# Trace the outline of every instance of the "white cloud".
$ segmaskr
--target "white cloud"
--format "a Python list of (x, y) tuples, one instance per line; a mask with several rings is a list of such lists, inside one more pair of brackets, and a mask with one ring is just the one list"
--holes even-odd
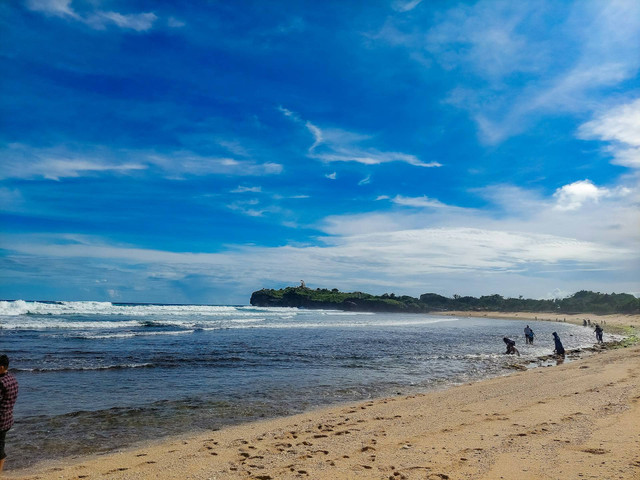
[(556, 201), (555, 208), (559, 210), (576, 210), (588, 203), (598, 203), (600, 199), (615, 196), (625, 196), (631, 193), (630, 189), (623, 187), (612, 190), (602, 187), (598, 187), (588, 180), (582, 180), (564, 186), (558, 189), (554, 194)]
[(601, 188), (596, 187), (593, 183), (588, 180), (582, 180), (562, 187), (553, 194), (557, 201), (555, 208), (562, 210), (575, 210), (581, 207), (588, 202), (597, 202), (601, 197), (609, 195), (608, 189)]
[(586, 139), (596, 139), (612, 143), (609, 150), (614, 158), (614, 163), (632, 168), (640, 168), (640, 99), (614, 107), (581, 126), (578, 132), (580, 137)]
[[(525, 293), (542, 295), (550, 290), (549, 282), (557, 273), (545, 274), (545, 270), (562, 270), (565, 276), (570, 272), (577, 272), (584, 279), (587, 272), (603, 272), (620, 269), (631, 261), (637, 262), (637, 252), (623, 248), (556, 235), (471, 228), (422, 228), (336, 237), (325, 237), (325, 245), (269, 247), (244, 246), (217, 253), (185, 253), (135, 248), (108, 244), (96, 238), (76, 236), (7, 235), (0, 238), (0, 247), (9, 250), (9, 256), (24, 262), (36, 257), (42, 268), (59, 258), (67, 266), (83, 269), (94, 278), (104, 278), (103, 272), (123, 271), (118, 281), (146, 285), (151, 277), (157, 281), (204, 276), (214, 286), (237, 285), (246, 302), (250, 290), (283, 282), (296, 282), (301, 276), (317, 285), (387, 291), (391, 288), (403, 293), (417, 295), (430, 291), (443, 292), (443, 281), (448, 292), (453, 288), (485, 294), (495, 292), (496, 280), (518, 279), (518, 288), (527, 285)], [(507, 281), (498, 292), (506, 295), (519, 293)], [(261, 214), (247, 210), (245, 214)]]
[[(489, 186), (475, 191), (494, 206), (479, 210), (445, 205), (429, 197), (381, 196), (377, 200), (391, 201), (391, 211), (329, 217), (314, 225), (290, 225), (323, 231), (325, 235), (313, 240), (314, 244), (276, 247), (232, 246), (217, 253), (185, 253), (151, 250), (111, 244), (98, 238), (74, 235), (4, 235), (0, 237), (0, 247), (7, 250), (5, 274), (29, 284), (34, 280), (29, 275), (42, 275), (53, 282), (55, 274), (78, 280), (78, 289), (87, 284), (82, 279), (109, 278), (107, 285), (129, 295), (146, 288), (143, 298), (153, 299), (159, 288), (176, 296), (177, 283), (189, 291), (191, 282), (203, 282), (208, 292), (233, 291), (233, 303), (247, 302), (250, 291), (263, 287), (296, 284), (301, 277), (309, 284), (382, 293), (386, 291), (415, 295), (431, 291), (449, 295), (459, 293), (474, 295), (494, 293), (543, 297), (556, 289), (569, 292), (583, 289), (637, 292), (637, 272), (640, 267), (640, 233), (637, 228), (640, 193), (637, 175), (629, 175), (617, 184), (598, 186), (587, 180), (577, 181), (558, 189), (555, 195), (546, 196), (541, 192), (508, 185)], [(252, 217), (286, 213), (277, 206), (264, 206), (257, 199), (249, 197), (226, 206), (235, 212)]]
[(334, 180), (337, 178), (337, 172), (333, 172), (330, 174), (325, 174), (325, 177), (329, 179)]
[[(327, 217), (316, 227), (329, 234), (341, 237), (365, 233), (388, 232), (420, 229), (426, 226), (433, 228), (471, 228), (504, 232), (519, 232), (525, 235), (546, 233), (557, 236), (610, 246), (622, 247), (630, 251), (637, 250), (640, 255), (640, 232), (637, 228), (639, 216), (637, 206), (640, 202), (640, 190), (637, 176), (628, 176), (621, 183), (607, 186), (598, 186), (582, 181), (557, 190), (556, 195), (544, 196), (541, 192), (508, 185), (490, 186), (475, 191), (491, 203), (482, 209), (466, 208), (439, 204), (437, 208), (427, 208), (429, 199), (406, 200), (399, 194), (400, 202), (415, 204), (417, 208), (405, 208), (401, 205), (389, 212), (368, 213)], [(396, 200), (385, 195), (377, 200)]]
[(446, 205), (437, 200), (428, 198), (427, 196), (417, 197), (407, 197), (400, 195), (396, 195), (391, 201), (396, 205), (413, 207), (422, 208), (441, 208), (446, 206)]

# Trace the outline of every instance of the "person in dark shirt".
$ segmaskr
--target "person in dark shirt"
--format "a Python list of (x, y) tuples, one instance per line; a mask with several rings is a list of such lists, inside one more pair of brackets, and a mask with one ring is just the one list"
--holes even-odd
[(554, 351), (559, 355), (563, 356), (565, 355), (565, 351), (563, 346), (557, 333), (553, 331), (553, 335), (552, 333), (554, 339), (555, 347)]
[(603, 330), (601, 326), (597, 324), (596, 323), (595, 329), (595, 333), (597, 340), (598, 343), (603, 343)]
[(503, 341), (505, 342), (507, 350), (506, 350), (505, 354), (516, 354), (520, 356), (519, 352), (516, 348), (515, 345), (515, 341), (506, 337), (503, 337)]
[(9, 361), (8, 356), (4, 354), (0, 356), (0, 472), (2, 471), (6, 457), (5, 448), (5, 440), (7, 432), (12, 427), (14, 422), (13, 415), (13, 409), (17, 399), (18, 393), (18, 383), (16, 379), (12, 374), (8, 373)]

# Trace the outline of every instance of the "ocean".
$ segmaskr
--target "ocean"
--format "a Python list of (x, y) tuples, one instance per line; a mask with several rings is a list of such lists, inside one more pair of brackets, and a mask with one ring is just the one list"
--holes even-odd
[[(317, 407), (386, 396), (423, 392), (512, 372), (515, 363), (529, 367), (548, 364), (539, 359), (553, 352), (552, 332), (557, 330), (567, 350), (591, 347), (595, 339), (592, 329), (561, 322), (528, 322), (537, 335), (534, 345), (524, 345), (524, 321), (414, 314), (365, 313), (242, 306), (150, 305), (91, 302), (45, 302), (1, 301), (0, 306), (0, 351), (9, 354), (11, 367), (21, 386), (15, 412), (16, 424), (7, 437), (8, 470), (27, 466), (41, 460), (109, 451), (168, 436), (219, 428), (228, 425), (297, 413)], [(522, 357), (504, 356), (503, 335), (515, 339)]]

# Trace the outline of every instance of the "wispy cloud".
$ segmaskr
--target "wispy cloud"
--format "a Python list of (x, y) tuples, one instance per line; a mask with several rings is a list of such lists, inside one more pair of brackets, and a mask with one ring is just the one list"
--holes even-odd
[(86, 23), (96, 29), (103, 29), (112, 24), (124, 29), (131, 29), (140, 32), (150, 30), (158, 17), (153, 13), (123, 14), (116, 12), (99, 11), (85, 19)]
[(68, 17), (76, 19), (80, 19), (79, 15), (70, 7), (71, 0), (27, 0), (26, 5), (30, 10), (37, 11), (51, 15), (63, 17)]
[(256, 208), (260, 205), (260, 201), (257, 199), (251, 199), (249, 200), (239, 201), (226, 205), (229, 209), (251, 217), (261, 217), (268, 211), (264, 208)]
[[(314, 140), (308, 151), (308, 156), (327, 163), (338, 162), (354, 162), (369, 165), (377, 165), (392, 162), (401, 162), (416, 166), (429, 168), (442, 166), (438, 161), (424, 162), (414, 155), (396, 152), (381, 151), (375, 148), (365, 148), (358, 145), (364, 140), (371, 140), (371, 137), (336, 129), (324, 130), (307, 120), (304, 124), (306, 128), (312, 135)], [(279, 107), (280, 112), (297, 123), (304, 122), (299, 115), (283, 107)]]
[(236, 189), (232, 190), (232, 193), (260, 193), (262, 192), (262, 188), (258, 186), (255, 187), (239, 186)]
[(406, 197), (401, 195), (397, 195), (390, 200), (396, 205), (420, 208), (441, 208), (447, 206), (441, 202), (437, 200), (428, 198), (427, 196), (417, 197)]
[(145, 170), (149, 167), (142, 162), (124, 161), (104, 156), (99, 152), (74, 152), (64, 148), (53, 148), (41, 149), (19, 144), (12, 144), (0, 152), (3, 162), (3, 168), (0, 172), (0, 179), (13, 178), (27, 179), (38, 178), (57, 180), (64, 178), (72, 178), (103, 173), (128, 173)]
[(310, 148), (309, 147), (309, 152), (312, 153), (318, 145), (322, 144), (324, 140), (322, 132), (319, 128), (310, 122), (307, 121), (305, 124), (306, 128), (311, 132), (314, 138), (314, 142)]
[(393, 9), (399, 12), (407, 12), (412, 10), (422, 3), (423, 0), (397, 0), (392, 3)]
[[(581, 1), (565, 4), (554, 2), (498, 2), (491, 0), (453, 7), (441, 17), (439, 22), (424, 29), (391, 17), (374, 38), (411, 51), (411, 57), (431, 68), (431, 63), (425, 61), (425, 53), (445, 70), (465, 74), (458, 76), (448, 98), (449, 103), (467, 111), (478, 127), (480, 139), (489, 144), (495, 144), (526, 130), (546, 114), (588, 112), (598, 108), (598, 99), (604, 90), (634, 77), (640, 67), (640, 57), (637, 53), (637, 46), (640, 42), (640, 3), (630, 0), (611, 2)], [(537, 27), (550, 14), (557, 18), (556, 28), (549, 31)], [(558, 44), (566, 45), (565, 49), (558, 51)]]
[(167, 21), (167, 25), (171, 28), (181, 28), (185, 26), (186, 22), (177, 19), (173, 17), (169, 17)]
[(278, 106), (278, 110), (286, 116), (297, 122), (301, 122), (301, 120), (299, 116), (294, 112), (282, 106)]
[(260, 163), (247, 159), (201, 155), (188, 151), (174, 151), (162, 154), (154, 152), (129, 150), (113, 150), (100, 146), (78, 149), (63, 147), (38, 148), (20, 144), (11, 144), (0, 151), (0, 156), (3, 161), (3, 168), (0, 172), (0, 179), (11, 178), (31, 179), (42, 178), (57, 180), (64, 178), (70, 178), (110, 173), (137, 173), (159, 169), (167, 178), (183, 178), (187, 176), (224, 175), (249, 176), (275, 175), (282, 172), (282, 165), (271, 162)]
[(15, 211), (23, 205), (24, 201), (23, 196), (19, 189), (12, 188), (0, 187), (0, 210), (5, 211)]
[(150, 30), (158, 17), (153, 12), (125, 14), (117, 12), (98, 10), (81, 15), (74, 10), (71, 6), (71, 0), (27, 0), (26, 5), (30, 10), (39, 12), (49, 15), (72, 19), (84, 23), (97, 30), (104, 30), (107, 26), (112, 25), (125, 29), (129, 29), (141, 32)]

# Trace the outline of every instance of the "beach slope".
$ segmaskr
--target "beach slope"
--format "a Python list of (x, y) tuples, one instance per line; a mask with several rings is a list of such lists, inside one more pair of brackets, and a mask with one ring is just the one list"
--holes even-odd
[(189, 437), (182, 437), (130, 450), (99, 456), (61, 460), (55, 463), (40, 464), (28, 470), (5, 472), (8, 479), (156, 479), (290, 479), (297, 478), (320, 479), (558, 479), (577, 478), (640, 479), (640, 346), (601, 352), (560, 366), (538, 368), (488, 380), (421, 395), (382, 399), (319, 410), (300, 415), (239, 426)]

